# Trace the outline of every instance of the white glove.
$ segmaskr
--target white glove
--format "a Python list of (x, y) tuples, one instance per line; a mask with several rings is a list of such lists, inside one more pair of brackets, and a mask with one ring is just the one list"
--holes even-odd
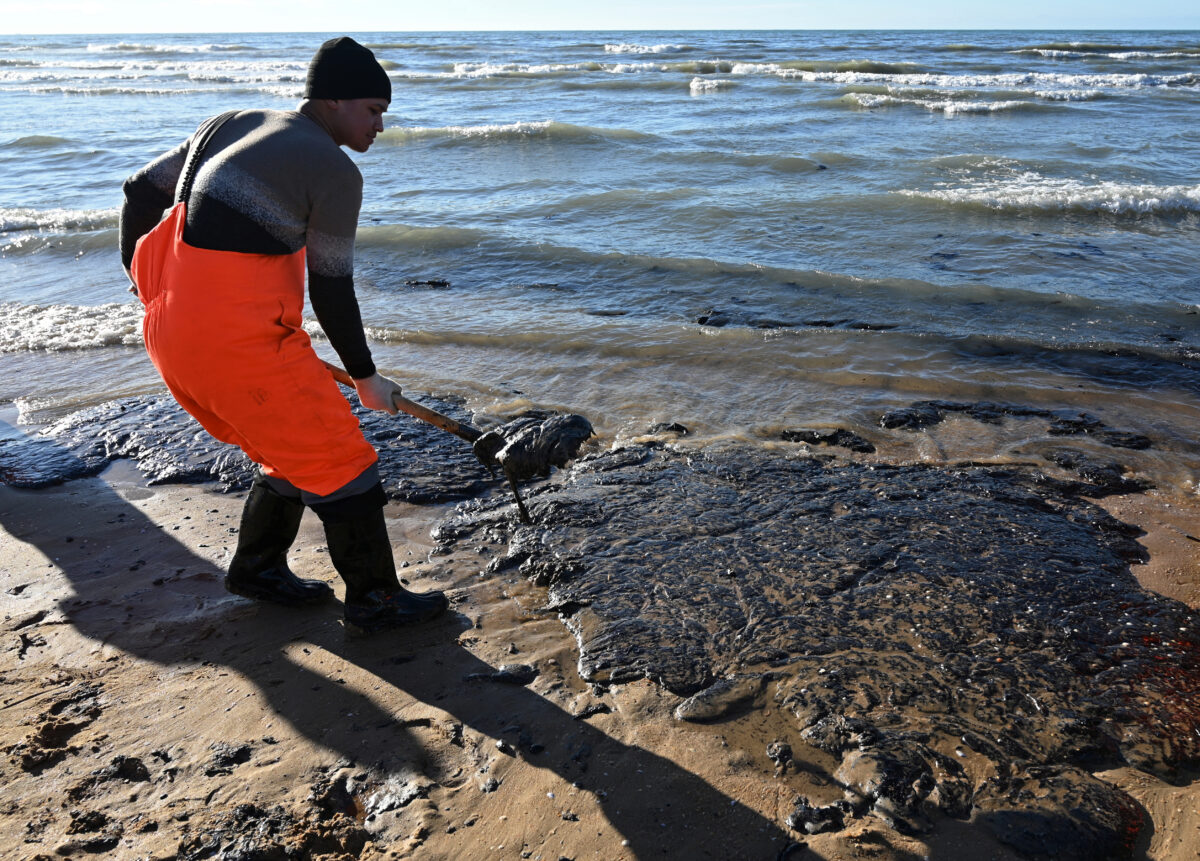
[(398, 410), (393, 401), (393, 394), (398, 395), (402, 394), (400, 385), (376, 372), (372, 377), (354, 380), (355, 387), (361, 403), (364, 407), (374, 410), (381, 410), (393, 415), (397, 414)]

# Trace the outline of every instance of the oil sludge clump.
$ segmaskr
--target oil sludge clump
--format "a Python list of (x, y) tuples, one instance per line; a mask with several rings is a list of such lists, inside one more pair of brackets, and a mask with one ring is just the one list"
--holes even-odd
[(1087, 484), (1059, 482), (1023, 468), (891, 466), (840, 463), (743, 447), (700, 453), (654, 447), (631, 447), (581, 459), (556, 483), (540, 486), (528, 499), (537, 527), (519, 526), (506, 514), (504, 501), (466, 504), (438, 529), (443, 551), (470, 540), (500, 540), (508, 549), (492, 569), (514, 568), (542, 586), (579, 643), (581, 672), (589, 682), (611, 685), (647, 677), (681, 698), (679, 718), (712, 722), (771, 699), (794, 720), (798, 736), (841, 762), (832, 777), (847, 791), (838, 816), (815, 821), (802, 801), (790, 819), (794, 828), (827, 830), (842, 818), (873, 814), (905, 833), (924, 833), (940, 815), (972, 820), (1022, 852), (1080, 859), (1126, 856), (1143, 825), (1143, 812), (1132, 798), (1090, 773), (1127, 764), (1172, 781), (1200, 763), (1200, 619), (1184, 605), (1140, 589), (1128, 566), (1146, 558), (1135, 531), (1080, 496), (1103, 491)]

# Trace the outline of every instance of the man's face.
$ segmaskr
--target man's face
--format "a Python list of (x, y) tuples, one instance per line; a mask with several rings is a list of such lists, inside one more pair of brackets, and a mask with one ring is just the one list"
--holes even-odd
[(330, 116), (334, 140), (340, 146), (346, 146), (357, 152), (366, 152), (373, 142), (376, 135), (384, 129), (382, 118), (390, 103), (383, 98), (373, 97), (371, 98), (329, 100), (331, 109)]

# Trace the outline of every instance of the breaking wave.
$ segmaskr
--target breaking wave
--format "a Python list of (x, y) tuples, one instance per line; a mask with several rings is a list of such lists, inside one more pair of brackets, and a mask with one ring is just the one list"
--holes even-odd
[(653, 140), (655, 136), (634, 130), (621, 128), (600, 128), (546, 120), (511, 123), (464, 126), (395, 128), (385, 130), (378, 139), (390, 143), (405, 143), (421, 141), (469, 142), (486, 141), (515, 141), (537, 139), (568, 142), (617, 141)]
[(57, 304), (47, 306), (0, 303), (0, 353), (73, 350), (117, 346), (130, 346), (142, 343), (141, 324), (143, 313), (141, 304), (133, 302), (112, 303), (96, 306), (81, 306)]
[(618, 44), (604, 44), (605, 53), (630, 54), (653, 54), (684, 51), (689, 49), (687, 45), (679, 44), (669, 44), (643, 45), (631, 43), (622, 43)]
[(1033, 102), (1018, 100), (986, 101), (969, 101), (943, 98), (936, 99), (909, 98), (898, 96), (867, 93), (849, 93), (842, 99), (855, 106), (867, 109), (898, 106), (916, 106), (932, 112), (939, 112), (946, 115), (992, 113), (1009, 111), (1045, 109), (1047, 107)]
[(0, 208), (0, 233), (6, 233), (22, 231), (38, 231), (61, 232), (77, 230), (92, 230), (116, 227), (119, 219), (119, 209), (89, 210), (59, 209), (42, 210), (30, 208)]
[(1075, 211), (1124, 215), (1153, 215), (1168, 216), (1200, 212), (1200, 186), (1168, 186), (1107, 182), (1089, 184), (1075, 179), (1045, 177), (1033, 172), (1025, 172), (1017, 177), (980, 181), (956, 187), (941, 187), (928, 190), (901, 190), (897, 194), (958, 205), (979, 206), (994, 210), (1048, 212), (1061, 211)]

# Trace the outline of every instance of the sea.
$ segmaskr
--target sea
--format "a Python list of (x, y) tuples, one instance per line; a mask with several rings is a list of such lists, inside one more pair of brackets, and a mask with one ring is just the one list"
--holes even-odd
[[(880, 459), (907, 462), (1050, 462), (1062, 441), (1029, 415), (1073, 416), (1149, 438), (1149, 449), (1092, 448), (1165, 491), (1195, 497), (1200, 456), (1200, 32), (928, 31), (685, 31), (670, 32), (390, 32), (350, 34), (373, 50), (394, 81), (387, 128), (367, 154), (352, 154), (366, 181), (356, 249), (356, 288), (376, 363), (410, 392), (458, 399), (482, 420), (530, 406), (587, 415), (602, 446), (666, 434), (676, 444), (703, 446), (731, 442), (787, 449), (786, 430), (844, 428), (873, 443)], [(216, 113), (241, 108), (295, 109), (301, 98), (308, 59), (329, 33), (0, 36), (0, 417), (25, 434), (78, 409), (164, 389), (141, 348), (141, 308), (131, 293), (116, 250), (122, 181)], [(988, 422), (960, 412), (933, 429), (884, 427), (884, 415), (925, 400), (1033, 409)], [(317, 351), (334, 357), (308, 312)]]

